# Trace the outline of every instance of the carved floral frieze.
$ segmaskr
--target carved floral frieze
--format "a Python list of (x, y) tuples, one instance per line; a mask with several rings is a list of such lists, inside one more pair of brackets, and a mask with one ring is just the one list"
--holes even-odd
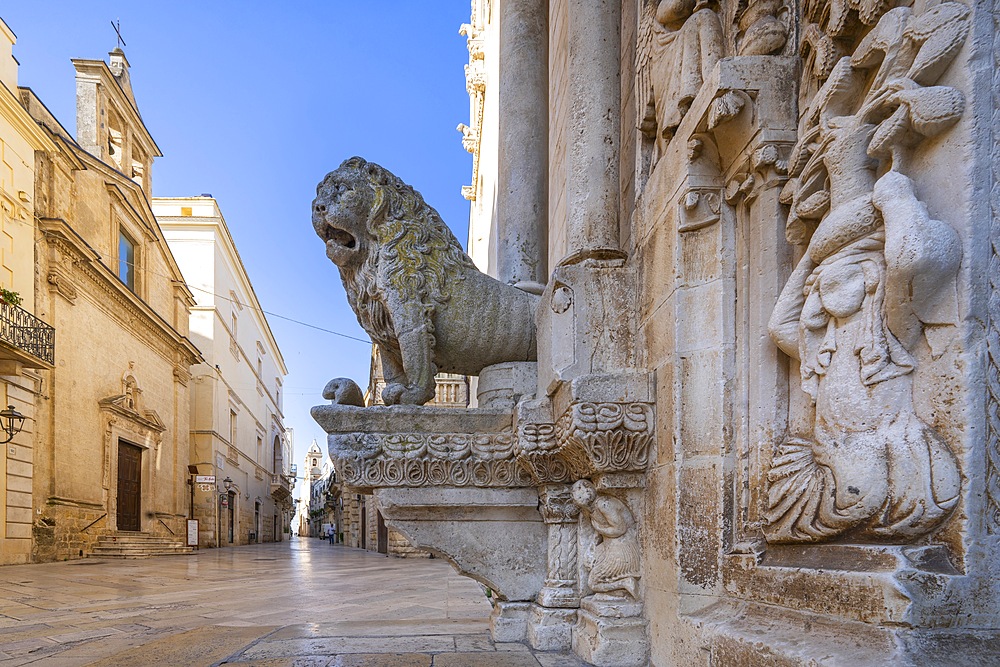
[(514, 459), (512, 440), (509, 433), (490, 434), (440, 433), (346, 433), (332, 434), (328, 438), (331, 456), (344, 482), (351, 486), (364, 487), (422, 486), (429, 485), (496, 487), (520, 487), (533, 485), (531, 477)]
[(522, 422), (518, 425), (517, 458), (539, 484), (569, 482), (601, 473), (636, 472), (645, 470), (653, 437), (653, 406), (648, 402), (578, 402), (571, 404), (555, 423)]

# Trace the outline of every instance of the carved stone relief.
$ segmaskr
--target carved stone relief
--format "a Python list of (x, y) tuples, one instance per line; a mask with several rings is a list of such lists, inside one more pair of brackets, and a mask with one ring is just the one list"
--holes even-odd
[[(907, 175), (909, 147), (947, 130), (964, 112), (964, 96), (954, 88), (934, 85), (958, 51), (968, 31), (968, 8), (948, 1), (918, 16), (905, 6), (887, 12), (851, 55), (838, 61), (804, 117), (800, 138), (793, 151), (783, 201), (789, 205), (788, 241), (807, 246), (779, 298), (768, 327), (778, 348), (800, 362), (802, 388), (811, 399), (811, 432), (790, 434), (778, 449), (769, 474), (765, 535), (771, 542), (815, 542), (847, 535), (862, 541), (910, 541), (937, 528), (957, 505), (962, 482), (955, 455), (933, 427), (918, 416), (912, 394), (918, 342), (925, 341), (932, 357), (942, 354), (957, 316), (956, 276), (962, 256), (958, 235), (947, 223), (932, 219)], [(875, 9), (862, 6), (865, 21)]]
[(662, 156), (674, 133), (703, 84), (706, 77), (725, 52), (722, 25), (718, 15), (705, 0), (661, 0), (654, 11), (648, 11), (641, 25), (637, 54), (639, 129), (648, 137), (654, 140), (657, 154)]
[(319, 184), (313, 206), (313, 227), (323, 241), (328, 258), (338, 267), (350, 304), (363, 328), (380, 347), (386, 380), (382, 395), (383, 403), (423, 405), (435, 396), (437, 372), (475, 375), (491, 364), (514, 361), (534, 361), (536, 354), (534, 311), (539, 298), (480, 272), (433, 208), (411, 187), (380, 166), (355, 156), (345, 161)]
[(572, 487), (573, 502), (580, 508), (581, 516), (593, 529), (594, 538), (583, 555), (584, 565), (588, 572), (587, 586), (590, 591), (613, 598), (639, 600), (640, 555), (635, 518), (623, 501), (606, 494), (599, 494), (590, 480), (579, 480)]
[(548, 526), (548, 544), (547, 548), (548, 566), (545, 583), (537, 598), (540, 605), (552, 608), (573, 608), (578, 606), (580, 597), (577, 576), (577, 522), (580, 510), (573, 500), (570, 487), (565, 485), (546, 485), (539, 490), (539, 506), (543, 519)]

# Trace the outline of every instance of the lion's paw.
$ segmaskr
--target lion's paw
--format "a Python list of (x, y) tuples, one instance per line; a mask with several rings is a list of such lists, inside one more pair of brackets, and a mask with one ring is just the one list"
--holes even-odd
[(394, 405), (400, 403), (400, 399), (406, 390), (406, 386), (400, 383), (389, 383), (384, 388), (382, 392), (382, 397), (384, 405)]
[(430, 387), (408, 386), (400, 396), (399, 401), (401, 404), (416, 405), (423, 405), (432, 400), (435, 396), (435, 386), (433, 385)]

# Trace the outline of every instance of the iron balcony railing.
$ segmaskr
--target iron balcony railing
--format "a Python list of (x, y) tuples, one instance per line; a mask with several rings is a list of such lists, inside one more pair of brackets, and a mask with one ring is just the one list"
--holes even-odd
[(54, 365), (55, 329), (19, 306), (15, 306), (0, 299), (0, 341), (45, 362), (50, 365)]

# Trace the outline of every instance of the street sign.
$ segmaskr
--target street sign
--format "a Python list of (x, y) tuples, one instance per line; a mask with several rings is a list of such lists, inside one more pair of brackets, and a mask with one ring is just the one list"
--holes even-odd
[(196, 483), (202, 484), (203, 483), (210, 484), (214, 484), (216, 481), (216, 475), (196, 475)]

